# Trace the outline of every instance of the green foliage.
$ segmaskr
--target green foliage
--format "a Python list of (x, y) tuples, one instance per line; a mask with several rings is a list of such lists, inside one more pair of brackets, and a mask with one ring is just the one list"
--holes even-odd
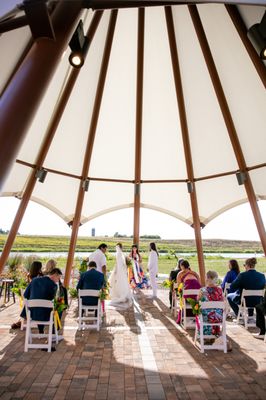
[(76, 288), (71, 288), (71, 286), (68, 290), (68, 292), (72, 299), (78, 298), (78, 292)]
[(201, 307), (199, 301), (191, 298), (187, 298), (186, 301), (191, 305), (192, 309), (192, 311), (193, 315), (197, 315), (201, 314), (202, 310), (201, 312)]
[[(65, 236), (36, 236), (18, 235), (11, 251), (32, 252), (36, 251), (41, 252), (67, 252), (69, 245), (69, 237)], [(225, 240), (213, 239), (211, 240), (203, 240), (203, 244), (204, 252), (230, 252), (261, 253), (263, 252), (262, 247), (260, 242), (250, 241)], [(196, 246), (194, 240), (163, 240), (158, 238), (156, 241), (157, 246), (160, 250), (160, 252), (174, 252), (177, 257), (180, 252), (196, 253)], [(115, 247), (117, 242), (117, 238), (89, 237), (80, 237), (77, 241), (76, 251), (83, 252), (90, 252), (95, 250), (101, 242), (106, 242), (108, 246), (108, 251), (115, 251)], [(129, 252), (132, 244), (132, 238), (128, 237), (123, 237), (119, 241), (123, 244), (124, 251)], [(150, 238), (145, 237), (146, 235), (140, 239), (140, 251), (148, 251)], [(7, 235), (0, 234), (0, 249), (2, 249), (6, 240)]]
[(171, 289), (172, 287), (172, 281), (169, 280), (169, 279), (165, 279), (167, 280), (164, 280), (161, 284), (162, 287), (167, 289)]
[(87, 270), (87, 259), (82, 259), (79, 266), (79, 272), (82, 273), (86, 272)]

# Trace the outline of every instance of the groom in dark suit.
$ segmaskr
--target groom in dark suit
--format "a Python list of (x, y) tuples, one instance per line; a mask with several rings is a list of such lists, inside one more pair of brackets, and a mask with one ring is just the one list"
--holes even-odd
[[(103, 287), (104, 281), (104, 274), (96, 270), (97, 269), (97, 265), (94, 261), (90, 261), (88, 265), (89, 270), (84, 273), (81, 274), (79, 281), (77, 285), (77, 290), (80, 289), (84, 289), (99, 290)], [(87, 305), (97, 305), (98, 301), (97, 297), (85, 296), (83, 297), (82, 298), (82, 304)]]
[[(246, 260), (244, 266), (246, 271), (239, 274), (235, 280), (231, 283), (230, 288), (231, 293), (228, 294), (227, 298), (230, 305), (237, 317), (241, 299), (242, 291), (243, 289), (252, 290), (257, 290), (264, 289), (265, 285), (265, 278), (264, 274), (256, 271), (255, 266), (257, 262), (255, 258), (250, 258)], [(258, 304), (262, 302), (262, 297), (253, 296), (248, 298), (247, 299), (247, 307), (254, 307)], [(248, 310), (250, 316), (254, 315), (253, 314), (253, 309)]]

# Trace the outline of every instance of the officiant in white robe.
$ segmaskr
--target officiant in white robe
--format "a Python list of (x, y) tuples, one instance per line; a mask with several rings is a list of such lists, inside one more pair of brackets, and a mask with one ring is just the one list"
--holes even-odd
[(153, 241), (151, 244), (150, 242), (150, 250), (148, 264), (149, 275), (150, 279), (150, 283), (152, 287), (153, 293), (153, 297), (157, 297), (157, 284), (156, 277), (158, 273), (158, 252), (157, 250), (156, 245)]

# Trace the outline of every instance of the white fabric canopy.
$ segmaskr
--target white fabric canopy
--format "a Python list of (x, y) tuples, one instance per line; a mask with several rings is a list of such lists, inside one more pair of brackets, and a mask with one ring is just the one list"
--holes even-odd
[[(187, 173), (165, 16), (163, 6), (145, 9), (143, 104), (141, 161), (141, 206), (165, 212), (190, 224), (193, 222), (190, 200), (186, 185)], [(91, 179), (82, 210), (81, 223), (85, 222), (97, 216), (116, 209), (133, 206), (134, 200), (136, 99), (137, 59), (137, 33), (138, 9), (119, 9), (88, 176)], [(250, 174), (257, 199), (266, 199), (266, 117), (266, 95), (264, 86), (223, 4), (203, 4), (197, 6), (233, 120), (248, 169), (263, 164), (260, 168), (253, 169)], [(89, 50), (88, 54), (63, 115), (43, 166), (54, 171), (48, 173), (44, 183), (37, 182), (32, 195), (32, 200), (44, 205), (62, 217), (67, 223), (73, 220), (82, 168), (109, 19), (111, 11), (105, 11)], [(185, 103), (194, 174), (196, 179), (239, 170), (237, 161), (187, 6), (172, 6), (175, 31)], [(71, 70), (68, 60), (70, 49), (66, 48), (58, 67), (34, 118), (16, 159), (31, 165), (15, 163), (3, 188), (2, 196), (16, 196), (21, 197), (44, 138), (55, 108)], [(244, 186), (238, 186), (235, 174), (196, 181), (196, 187), (200, 220), (206, 224), (225, 210), (247, 201), (247, 196)], [(2, 34), (0, 38), (1, 62), (0, 89), (2, 92), (31, 36), (29, 28), (25, 27)], [(265, 6), (242, 5), (238, 8), (247, 27), (261, 20)], [(86, 10), (83, 14), (85, 32), (89, 25), (94, 12)], [(174, 180), (182, 182), (146, 182), (144, 181)], [(111, 182), (107, 179), (125, 181), (121, 182)]]

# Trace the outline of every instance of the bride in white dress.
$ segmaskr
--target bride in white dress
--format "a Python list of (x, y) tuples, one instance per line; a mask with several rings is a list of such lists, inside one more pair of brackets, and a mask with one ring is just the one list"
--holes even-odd
[(124, 309), (130, 307), (132, 304), (132, 294), (130, 286), (128, 282), (127, 270), (126, 259), (123, 253), (122, 248), (122, 244), (118, 243), (116, 246), (116, 264), (113, 270), (109, 279), (110, 289), (110, 296), (111, 300), (110, 305), (111, 305), (117, 308)]

